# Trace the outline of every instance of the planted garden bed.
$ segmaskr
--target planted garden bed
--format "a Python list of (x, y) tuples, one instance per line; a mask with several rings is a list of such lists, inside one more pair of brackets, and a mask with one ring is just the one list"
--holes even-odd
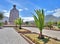
[(24, 35), (25, 36), (29, 39), (36, 44), (60, 44), (60, 41), (54, 39), (46, 36), (44, 36), (44, 39), (38, 39), (39, 34), (35, 33), (27, 33), (22, 35)]
[(28, 30), (21, 28), (23, 29), (16, 29), (18, 33), (30, 33), (32, 32)]
[[(31, 42), (31, 41), (36, 44), (60, 44), (60, 40), (59, 42), (56, 38), (52, 38), (44, 35), (44, 39), (38, 39), (39, 34), (34, 32), (32, 32), (28, 30), (21, 28), (23, 29), (17, 29), (18, 33), (21, 33), (22, 34), (21, 36), (28, 41), (30, 44)], [(26, 39), (27, 37), (29, 40)], [(23, 35), (26, 37), (24, 37), (22, 35)]]
[(56, 27), (51, 28), (51, 29), (48, 27), (44, 27), (44, 29), (56, 31), (60, 31), (60, 28)]

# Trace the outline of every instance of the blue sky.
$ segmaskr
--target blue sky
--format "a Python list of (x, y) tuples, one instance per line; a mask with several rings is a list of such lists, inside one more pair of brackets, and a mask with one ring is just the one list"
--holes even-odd
[(26, 18), (30, 18), (31, 17), (32, 19), (32, 14), (30, 13), (34, 13), (34, 9), (44, 9), (45, 11), (45, 15), (53, 15), (59, 17), (60, 15), (59, 16), (60, 12), (60, 0), (0, 0), (0, 11), (4, 11), (5, 12), (5, 16), (9, 16), (9, 13), (12, 8), (13, 5), (16, 4), (18, 11), (19, 9), (19, 13), (20, 17), (22, 17), (26, 19)]

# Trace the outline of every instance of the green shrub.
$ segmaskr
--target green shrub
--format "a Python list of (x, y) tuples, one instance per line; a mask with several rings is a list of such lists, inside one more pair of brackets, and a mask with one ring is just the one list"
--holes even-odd
[(50, 29), (53, 28), (53, 22), (51, 21), (47, 23), (47, 25)]
[(2, 15), (4, 14), (0, 12), (0, 20), (2, 20), (4, 16)]
[(58, 28), (60, 28), (60, 21), (58, 22), (57, 23)]
[(0, 22), (0, 26), (4, 25), (2, 24), (4, 23)]

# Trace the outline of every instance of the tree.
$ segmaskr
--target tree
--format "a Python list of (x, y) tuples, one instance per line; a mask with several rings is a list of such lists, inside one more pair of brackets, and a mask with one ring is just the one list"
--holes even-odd
[(24, 21), (20, 18), (19, 18), (15, 20), (15, 24), (18, 25), (19, 25), (19, 29), (21, 29), (21, 25), (23, 22)]
[(2, 25), (1, 19), (2, 21), (3, 18), (3, 13), (0, 12), (0, 30)]
[(3, 18), (3, 13), (0, 12), (0, 20), (4, 19)]
[(28, 21), (25, 22), (28, 26), (29, 22)]
[[(34, 20), (36, 25), (39, 29), (40, 30), (40, 33), (38, 38), (43, 39), (44, 38), (42, 34), (42, 31), (44, 26), (44, 10), (43, 9), (42, 10), (39, 9), (39, 10), (35, 10), (36, 15), (33, 14)], [(36, 16), (36, 15), (38, 15)]]
[(48, 21), (48, 26), (50, 29), (50, 31), (52, 27), (53, 28), (52, 24), (53, 26), (53, 22), (51, 20), (49, 23)]

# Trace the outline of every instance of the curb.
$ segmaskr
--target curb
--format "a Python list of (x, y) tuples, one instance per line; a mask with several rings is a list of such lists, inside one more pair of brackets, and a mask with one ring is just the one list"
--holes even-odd
[(19, 34), (30, 44), (36, 44), (34, 43), (29, 39), (22, 34)]

